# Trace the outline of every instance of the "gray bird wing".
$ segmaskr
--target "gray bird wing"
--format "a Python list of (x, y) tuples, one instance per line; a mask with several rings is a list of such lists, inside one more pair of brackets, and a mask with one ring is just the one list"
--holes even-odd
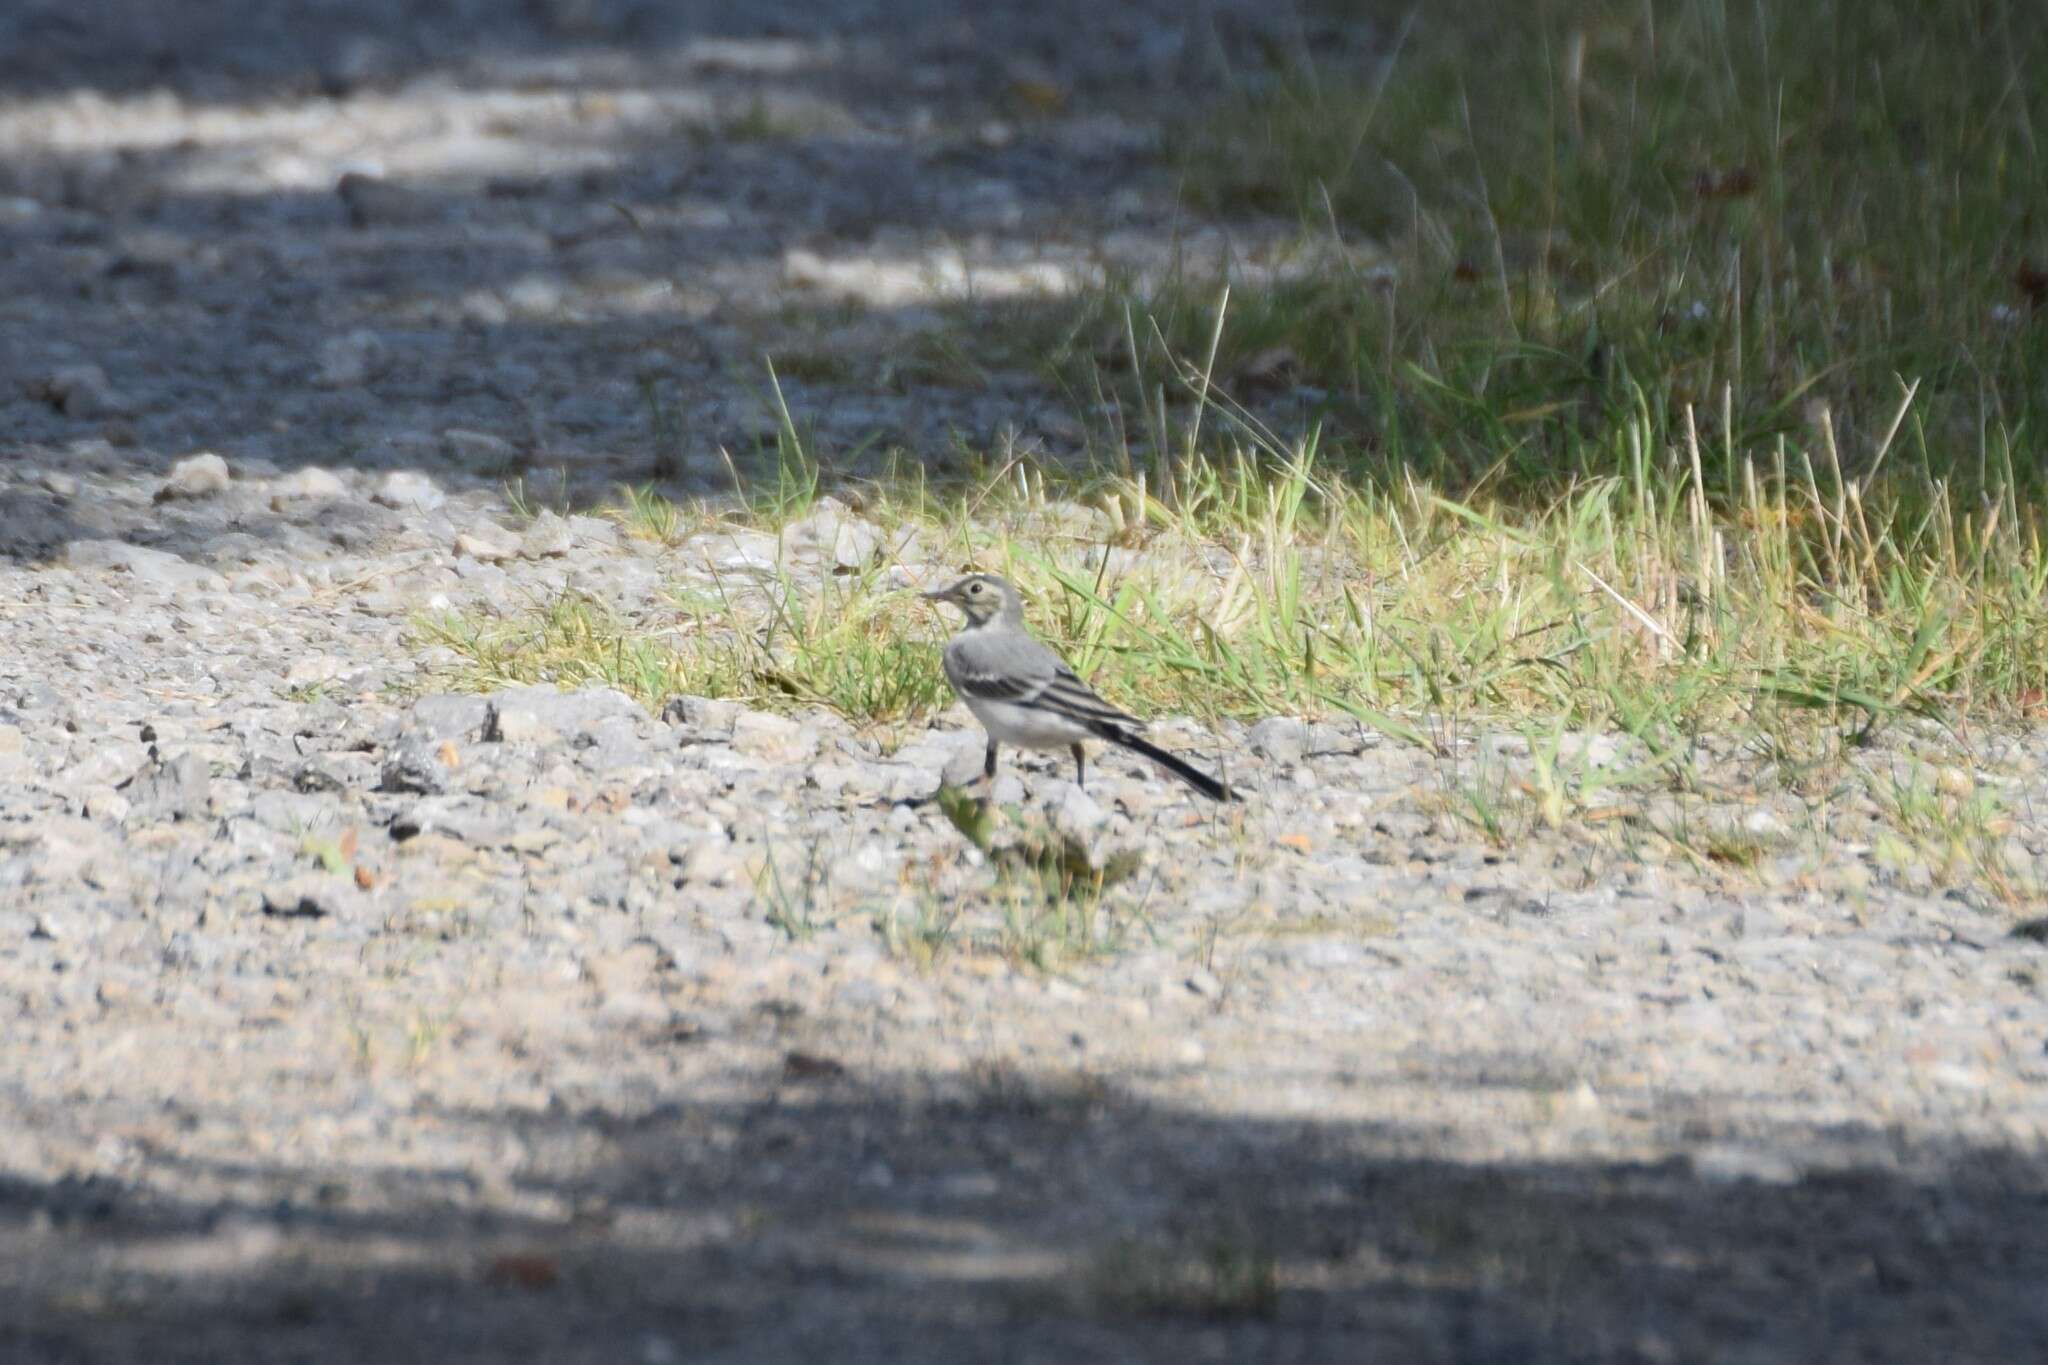
[(944, 665), (948, 679), (963, 698), (1039, 707), (1085, 725), (1117, 727), (1138, 726), (1142, 723), (1102, 701), (1063, 661), (1036, 640), (1017, 632), (966, 631), (954, 638), (945, 650)]

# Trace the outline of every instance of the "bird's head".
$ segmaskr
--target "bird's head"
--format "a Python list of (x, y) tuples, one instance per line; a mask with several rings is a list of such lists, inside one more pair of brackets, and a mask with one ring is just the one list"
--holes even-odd
[(970, 574), (946, 587), (923, 594), (926, 600), (952, 605), (963, 612), (969, 626), (980, 626), (999, 619), (1022, 623), (1022, 601), (1014, 587), (1002, 578), (988, 574)]

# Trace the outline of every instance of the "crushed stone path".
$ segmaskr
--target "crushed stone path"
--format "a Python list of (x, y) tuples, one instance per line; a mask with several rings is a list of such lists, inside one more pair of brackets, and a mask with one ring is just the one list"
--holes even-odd
[[(2023, 1360), (2048, 1333), (2045, 961), (2005, 908), (1877, 855), (1874, 815), (1844, 808), (1814, 835), (1801, 809), (1754, 794), (1710, 812), (1777, 839), (1754, 869), (1692, 864), (1665, 842), (1536, 829), (1500, 848), (1448, 799), (1471, 772), (1526, 773), (1526, 744), (1470, 735), (1434, 755), (1349, 723), (1159, 724), (1161, 740), (1224, 764), (1249, 801), (1219, 810), (1127, 758), (1104, 756), (1081, 792), (1052, 761), (1011, 764), (995, 797), (1124, 876), (1101, 897), (1059, 900), (962, 840), (932, 797), (982, 740), (962, 711), (890, 732), (682, 697), (658, 713), (605, 689), (454, 693), (422, 618), (581, 592), (656, 631), (673, 585), (844, 571), (811, 541), (723, 530), (655, 546), (589, 514), (516, 515), (502, 489), (517, 477), (565, 509), (649, 472), (656, 393), (679, 493), (730, 477), (719, 453), (773, 441), (753, 362), (765, 346), (808, 348), (784, 395), (824, 449), (1074, 442), (1056, 394), (1028, 373), (882, 385), (870, 363), (940, 326), (972, 275), (1021, 292), (1166, 246), (1174, 219), (1157, 128), (1223, 61), (1302, 39), (1295, 17), (1248, 5), (921, 5), (694, 6), (688, 21), (622, 2), (352, 6), (360, 22), (158, 24), (138, 0), (123, 44), (33, 2), (2, 16), (1, 206), (0, 587), (0, 1358), (11, 1360), (1680, 1361)], [(2008, 735), (1979, 756), (2016, 822), (2001, 856), (2040, 873), (2046, 735)], [(953, 569), (875, 534), (864, 567), (918, 586)], [(1732, 745), (1702, 763), (1745, 793), (1757, 758)], [(1901, 763), (1937, 736), (1889, 736)]]

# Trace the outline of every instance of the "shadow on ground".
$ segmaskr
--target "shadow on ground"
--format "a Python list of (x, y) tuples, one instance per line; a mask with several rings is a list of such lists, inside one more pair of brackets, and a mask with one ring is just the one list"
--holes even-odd
[(642, 1113), (448, 1113), (418, 1116), (456, 1127), (481, 1126), (524, 1155), (507, 1179), (254, 1162), (238, 1170), (180, 1171), (247, 1192), (207, 1206), (167, 1203), (118, 1181), (0, 1184), (0, 1355), (22, 1363), (82, 1360), (1305, 1361), (2014, 1361), (2030, 1357), (2048, 1330), (2039, 1284), (2048, 1273), (2048, 1165), (1999, 1151), (1914, 1149), (1866, 1131), (1858, 1141), (1897, 1159), (1799, 1174), (1797, 1154), (1844, 1135), (1783, 1132), (1754, 1150), (1781, 1152), (1747, 1173), (1689, 1163), (1462, 1163), (1429, 1156), (1435, 1137), (1393, 1127), (1214, 1115), (1145, 1103), (1097, 1082), (871, 1083), (796, 1066), (744, 1103), (664, 1098)]
[[(153, 479), (184, 453), (214, 449), (239, 469), (420, 468), (458, 487), (550, 475), (588, 497), (617, 483), (663, 480), (682, 492), (730, 487), (722, 450), (744, 461), (774, 435), (763, 356), (784, 360), (784, 395), (823, 457), (904, 449), (928, 467), (1021, 435), (1059, 456), (1076, 452), (1072, 421), (1033, 423), (1072, 404), (1009, 338), (1028, 325), (1044, 269), (1070, 277), (1110, 239), (1164, 257), (1184, 226), (1157, 135), (1172, 110), (1198, 107), (1230, 73), (1264, 67), (1310, 32), (1286, 5), (995, 5), (967, 12), (932, 0), (669, 6), (597, 0), (347, 6), (29, 3), (0, 18), (0, 148), (0, 459), (30, 468)], [(0, 553), (38, 560), (70, 535), (16, 490), (0, 508)], [(335, 187), (352, 170), (377, 176), (393, 193), (345, 201)], [(450, 428), (495, 439), (487, 455), (449, 449)]]
[[(86, 88), (112, 95), (166, 89), (194, 98), (293, 98), (340, 95), (436, 73), (462, 74), (473, 61), (542, 63), (580, 55), (648, 55), (735, 67), (760, 63), (741, 43), (831, 44), (889, 54), (896, 66), (877, 66), (867, 90), (886, 95), (905, 94), (901, 77), (910, 63), (936, 55), (970, 54), (975, 64), (960, 68), (960, 89), (1003, 78), (1021, 62), (1059, 62), (1088, 88), (1128, 94), (1197, 45), (1194, 62), (1279, 42), (1329, 49), (1353, 36), (1346, 4), (1244, 6), (1215, 0), (1195, 6), (1102, 5), (1083, 0), (963, 6), (948, 0), (692, 0), (359, 0), (348, 5), (260, 0), (110, 0), (84, 7), (65, 0), (16, 0), (0, 23), (0, 89), (30, 94)], [(1192, 42), (1156, 21), (1162, 14), (1191, 20)], [(1077, 49), (1073, 61), (1053, 49), (1065, 42)]]

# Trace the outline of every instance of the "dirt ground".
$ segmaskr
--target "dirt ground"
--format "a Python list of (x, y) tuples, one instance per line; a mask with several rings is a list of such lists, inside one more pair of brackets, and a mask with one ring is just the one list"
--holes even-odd
[[(2048, 1341), (2048, 1025), (2040, 941), (2010, 933), (2016, 916), (1842, 832), (1738, 873), (1550, 832), (1502, 850), (1444, 813), (1443, 764), (1526, 761), (1510, 742), (1433, 757), (1352, 726), (1171, 728), (1172, 743), (1232, 759), (1250, 800), (1221, 815), (1115, 758), (1078, 794), (1054, 764), (1017, 763), (1016, 799), (1140, 858), (1084, 953), (1036, 967), (1020, 911), (926, 800), (945, 765), (980, 742), (957, 714), (888, 753), (842, 722), (691, 704), (656, 718), (614, 694), (437, 697), (416, 613), (580, 588), (642, 610), (661, 583), (750, 562), (734, 537), (653, 550), (586, 516), (521, 523), (503, 489), (580, 507), (624, 481), (714, 493), (774, 443), (762, 353), (829, 469), (869, 473), (892, 445), (940, 472), (978, 449), (1077, 450), (1070, 400), (1027, 364), (960, 344), (1096, 274), (1205, 253), (1270, 264), (1288, 226), (1188, 220), (1160, 149), (1166, 121), (1303, 50), (1365, 62), (1384, 30), (1286, 4), (512, 1), (17, 0), (0, 10), (0, 1107), (0, 1361), (1273, 1361), (1616, 1362), (2027, 1361)], [(1987, 741), (1975, 772), (2020, 817), (2003, 857), (2041, 863), (2044, 736)], [(1726, 815), (1778, 831), (1798, 818), (1761, 800)], [(1925, 736), (1898, 732), (1868, 760), (1907, 762)]]

